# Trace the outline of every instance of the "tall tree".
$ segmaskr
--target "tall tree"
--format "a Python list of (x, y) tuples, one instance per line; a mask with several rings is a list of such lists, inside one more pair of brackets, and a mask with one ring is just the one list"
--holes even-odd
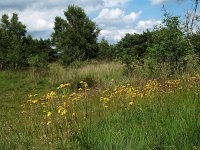
[(52, 35), (52, 39), (53, 43), (56, 47), (57, 51), (61, 54), (61, 60), (65, 63), (69, 64), (75, 60), (84, 60), (94, 58), (98, 53), (98, 49), (97, 38), (100, 30), (97, 28), (96, 24), (89, 19), (82, 8), (72, 5), (68, 7), (68, 9), (64, 13), (66, 20), (59, 17), (55, 17), (55, 23), (54, 32)]
[(24, 54), (25, 49), (23, 49), (23, 41), (25, 37), (26, 33), (26, 26), (22, 24), (19, 20), (18, 15), (14, 13), (11, 18), (10, 21), (8, 15), (4, 14), (2, 17), (0, 24), (0, 52), (1, 56), (0, 67), (2, 70), (5, 66), (5, 65), (16, 69), (18, 66), (23, 65), (25, 61), (24, 58)]
[(8, 47), (10, 43), (10, 39), (8, 38), (10, 38), (9, 33), (10, 28), (10, 24), (8, 15), (4, 14), (1, 19), (0, 26), (0, 69), (3, 70), (1, 69), (5, 68), (5, 66), (8, 61), (8, 56), (7, 58), (8, 52)]
[(25, 63), (23, 62), (27, 60), (24, 60), (24, 54), (25, 49), (23, 49), (23, 41), (25, 37), (26, 33), (26, 26), (22, 24), (19, 20), (18, 15), (14, 13), (10, 21), (10, 28), (9, 32), (10, 36), (10, 40), (11, 42), (8, 50), (9, 52), (9, 53), (8, 57), (12, 68), (13, 66), (15, 69), (21, 65)]
[[(170, 63), (171, 74), (172, 73), (176, 70), (184, 69), (186, 64), (186, 59), (185, 59), (189, 52), (190, 52), (191, 48), (188, 43), (187, 40), (184, 35), (183, 29), (180, 22), (179, 17), (175, 16), (171, 16), (167, 13), (164, 14), (165, 18), (163, 21), (163, 26), (157, 28), (152, 36), (153, 42), (153, 44), (148, 48), (149, 56), (155, 60), (159, 63)], [(182, 66), (179, 65), (182, 64)]]

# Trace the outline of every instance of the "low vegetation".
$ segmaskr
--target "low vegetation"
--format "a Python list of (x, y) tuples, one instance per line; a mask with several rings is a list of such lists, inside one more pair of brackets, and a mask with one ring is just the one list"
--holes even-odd
[(167, 150), (195, 150), (200, 149), (200, 66), (200, 28), (193, 26), (199, 23), (199, 17), (196, 11), (199, 1), (195, 1), (195, 13), (188, 16), (186, 23), (181, 22), (180, 17), (170, 15), (164, 9), (164, 18), (162, 23), (151, 31), (147, 30), (140, 34), (127, 34), (118, 43), (111, 45), (104, 39), (97, 41), (98, 35), (100, 31), (94, 22), (89, 19), (82, 8), (72, 5), (64, 13), (65, 18), (56, 17), (54, 29), (51, 40), (34, 39), (26, 33), (26, 26), (18, 20), (18, 15), (14, 14), (10, 19), (5, 13), (0, 22), (0, 122), (0, 150), (20, 149), (37, 149), (41, 150), (58, 149), (92, 149), (96, 150), (109, 149), (131, 149), (142, 150), (146, 149)]
[[(29, 71), (14, 73), (10, 71), (1, 72), (1, 85), (5, 88), (1, 88), (1, 99), (5, 99), (1, 103), (1, 125), (0, 148), (3, 149), (99, 149), (199, 149), (200, 144), (198, 139), (200, 138), (199, 129), (200, 124), (199, 115), (200, 98), (199, 91), (200, 74), (191, 76), (187, 75), (180, 77), (175, 76), (167, 80), (143, 78), (134, 78), (123, 75), (123, 66), (116, 62), (110, 63), (98, 63), (94, 62), (75, 68), (64, 68), (56, 64), (51, 64), (49, 72), (38, 72)], [(52, 70), (60, 68), (56, 76), (52, 75)], [(80, 74), (77, 78), (75, 73)], [(97, 77), (91, 75), (97, 74)]]

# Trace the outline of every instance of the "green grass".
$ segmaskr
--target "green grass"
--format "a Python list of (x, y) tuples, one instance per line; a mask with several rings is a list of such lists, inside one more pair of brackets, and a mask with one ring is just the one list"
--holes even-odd
[(199, 141), (200, 137), (200, 120), (199, 116), (200, 114), (199, 110), (200, 102), (200, 94), (195, 93), (192, 91), (184, 91), (177, 94), (168, 95), (160, 97), (160, 96), (152, 98), (153, 102), (145, 102), (145, 104), (139, 104), (132, 109), (124, 112), (123, 115), (120, 113), (115, 113), (98, 122), (94, 124), (91, 124), (80, 131), (76, 138), (79, 140), (82, 149), (94, 149), (98, 150), (105, 149), (133, 149), (137, 150), (150, 149), (167, 149), (184, 150), (199, 149), (200, 143)]
[[(86, 64), (82, 66), (70, 68), (65, 68), (57, 64), (52, 64), (49, 71), (38, 70), (10, 71), (0, 71), (0, 150), (6, 150), (15, 149), (19, 150), (36, 149), (42, 150), (49, 149), (95, 149), (93, 150), (109, 149), (146, 150), (144, 149), (167, 150), (192, 150), (200, 149), (200, 88), (198, 82), (194, 88), (185, 88), (174, 93), (160, 93), (151, 97), (147, 97), (143, 99), (139, 99), (137, 103), (132, 107), (123, 109), (117, 109), (121, 107), (116, 98), (116, 105), (110, 105), (108, 109), (102, 110), (102, 106), (99, 100), (102, 93), (97, 92), (98, 89), (113, 88), (117, 85), (121, 85), (125, 83), (129, 83), (140, 86), (148, 79), (138, 76), (131, 76), (127, 77), (123, 75), (123, 66), (116, 62), (108, 63), (96, 63)], [(30, 116), (22, 116), (20, 105), (27, 102), (29, 93), (35, 93), (42, 95), (47, 92), (55, 89), (61, 83), (69, 82), (77, 85), (80, 81), (86, 79), (95, 81), (93, 87), (95, 91), (91, 91), (96, 95), (87, 97), (88, 109), (92, 118), (85, 122), (83, 121), (70, 125), (71, 130), (73, 134), (69, 136), (66, 128), (63, 124), (66, 120), (62, 123), (58, 121), (56, 126), (46, 127), (42, 124), (42, 116), (39, 112), (39, 109), (31, 109), (32, 113)], [(81, 109), (86, 104), (83, 100), (79, 105), (81, 114)], [(78, 90), (73, 87), (70, 92)], [(187, 82), (182, 84), (187, 86)], [(76, 130), (75, 124), (79, 128)]]

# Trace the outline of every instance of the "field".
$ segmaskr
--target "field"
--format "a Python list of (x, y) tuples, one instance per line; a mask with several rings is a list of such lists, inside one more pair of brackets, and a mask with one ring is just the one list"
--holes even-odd
[(138, 72), (131, 76), (125, 76), (123, 72), (123, 66), (117, 62), (106, 63), (94, 62), (65, 68), (58, 64), (51, 64), (48, 70), (34, 69), (15, 71), (0, 71), (0, 150), (15, 149), (23, 150), (32, 149), (44, 150), (55, 149), (87, 149), (102, 150), (113, 149), (142, 150), (146, 149), (165, 150), (195, 150), (200, 149), (200, 79), (198, 72), (190, 74), (177, 75), (168, 77), (162, 72), (158, 75), (154, 76), (150, 76)]

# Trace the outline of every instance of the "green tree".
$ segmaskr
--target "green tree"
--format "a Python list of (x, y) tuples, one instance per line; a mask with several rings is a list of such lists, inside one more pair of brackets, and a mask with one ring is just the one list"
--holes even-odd
[(34, 39), (30, 36), (27, 36), (24, 41), (24, 49), (26, 49), (26, 54), (25, 54), (27, 59), (27, 63), (32, 66), (35, 67), (39, 68), (40, 67), (46, 67), (48, 62), (51, 62), (54, 56), (53, 55), (54, 53), (52, 48), (51, 47), (51, 43), (49, 39), (45, 40), (41, 39)]
[(6, 14), (2, 16), (1, 22), (0, 25), (0, 37), (1, 35), (0, 42), (0, 50), (2, 55), (1, 56), (1, 68), (2, 70), (5, 66), (5, 65), (15, 69), (19, 66), (24, 64), (25, 60), (24, 59), (24, 55), (23, 42), (24, 39), (26, 34), (26, 26), (21, 23), (18, 18), (18, 15), (14, 13), (11, 19), (9, 21), (9, 17)]
[(133, 71), (135, 67), (136, 63), (143, 63), (143, 60), (146, 54), (148, 45), (149, 45), (149, 41), (151, 40), (151, 31), (150, 33), (147, 29), (147, 32), (143, 32), (142, 34), (126, 34), (124, 38), (121, 39), (118, 43), (116, 47), (116, 51), (117, 57), (121, 60), (123, 64), (125, 64), (126, 69), (125, 72), (127, 74), (132, 74)]
[(96, 57), (98, 53), (98, 49), (97, 38), (100, 30), (97, 28), (96, 24), (89, 19), (86, 15), (84, 11), (84, 10), (79, 7), (73, 5), (68, 7), (67, 11), (63, 12), (66, 18), (66, 20), (59, 17), (55, 17), (55, 23), (54, 32), (52, 35), (52, 41), (61, 57), (61, 61), (68, 64), (74, 61), (75, 60), (83, 60), (90, 59)]
[(107, 42), (104, 38), (99, 42), (101, 43), (98, 43), (99, 50), (98, 57), (99, 59), (106, 60), (112, 60), (114, 57), (114, 53), (113, 48), (109, 45), (108, 40)]
[(8, 56), (8, 47), (10, 43), (10, 39), (9, 39), (10, 37), (8, 33), (8, 31), (10, 27), (9, 17), (7, 15), (3, 15), (1, 19), (0, 26), (0, 68), (1, 70), (4, 69), (8, 61), (7, 54)]
[(184, 69), (186, 64), (186, 59), (185, 59), (189, 52), (191, 48), (188, 43), (186, 38), (184, 35), (183, 28), (181, 27), (181, 23), (179, 19), (179, 17), (174, 16), (170, 16), (168, 13), (164, 13), (165, 18), (163, 21), (163, 26), (161, 26), (155, 29), (152, 36), (153, 43), (152, 44), (148, 49), (149, 57), (155, 60), (159, 63), (169, 63), (171, 67), (171, 73), (172, 73), (176, 70)]

